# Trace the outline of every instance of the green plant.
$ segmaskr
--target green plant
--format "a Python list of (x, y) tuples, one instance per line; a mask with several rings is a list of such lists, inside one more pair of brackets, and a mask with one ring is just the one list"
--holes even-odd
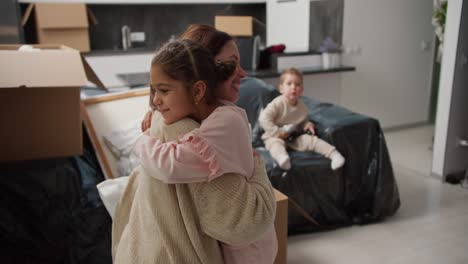
[(437, 52), (437, 61), (440, 62), (441, 60), (443, 50), (444, 36), (446, 19), (447, 7), (448, 3), (447, 0), (435, 0), (434, 5), (434, 12), (433, 14), (432, 23), (435, 28), (435, 33), (439, 42), (439, 46)]
[(445, 26), (447, 7), (447, 1), (443, 2), (441, 2), (435, 9), (433, 17), (433, 24), (436, 28), (436, 33), (440, 41), (443, 41), (443, 35)]

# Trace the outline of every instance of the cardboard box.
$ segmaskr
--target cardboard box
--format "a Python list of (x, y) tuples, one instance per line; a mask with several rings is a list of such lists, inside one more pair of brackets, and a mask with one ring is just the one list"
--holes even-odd
[(215, 28), (221, 31), (223, 31), (235, 37), (249, 37), (253, 36), (253, 17), (249, 16), (215, 16)]
[(275, 193), (277, 205), (276, 217), (275, 220), (275, 229), (277, 234), (278, 244), (278, 252), (274, 264), (287, 264), (287, 256), (288, 222), (288, 197), (279, 191), (275, 189)]
[(2, 125), (0, 132), (0, 161), (7, 161), (37, 159), (72, 156), (82, 154), (82, 132), (80, 106), (80, 87), (86, 84), (87, 80), (80, 53), (76, 50), (63, 46), (53, 46), (35, 45), (41, 51), (17, 51), (19, 45), (0, 45), (0, 121)]
[(35, 19), (37, 39), (39, 44), (48, 44), (65, 45), (76, 49), (83, 52), (86, 52), (90, 51), (90, 45), (88, 27), (89, 29), (89, 19), (93, 24), (97, 24), (95, 17), (86, 7), (85, 3), (37, 3), (28, 5), (22, 20), (22, 24), (24, 27), (31, 18), (33, 10)]

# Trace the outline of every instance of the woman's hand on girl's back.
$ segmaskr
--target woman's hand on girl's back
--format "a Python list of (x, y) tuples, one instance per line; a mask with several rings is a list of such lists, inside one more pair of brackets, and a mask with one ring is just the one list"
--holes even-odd
[(259, 157), (259, 155), (257, 151), (256, 152), (255, 148), (252, 148), (253, 156), (255, 157)]
[(151, 123), (152, 117), (153, 112), (150, 109), (145, 115), (143, 121), (142, 119), (141, 128), (142, 132), (146, 131), (147, 130), (151, 127)]

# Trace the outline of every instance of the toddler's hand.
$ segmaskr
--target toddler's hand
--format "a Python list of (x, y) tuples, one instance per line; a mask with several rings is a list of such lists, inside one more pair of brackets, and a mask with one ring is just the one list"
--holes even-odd
[(276, 136), (281, 139), (285, 140), (291, 135), (287, 132), (286, 132), (282, 131), (284, 132), (278, 132), (280, 133)]
[(309, 122), (305, 125), (304, 130), (305, 132), (309, 131), (311, 135), (315, 135), (315, 130), (314, 126), (312, 122)]

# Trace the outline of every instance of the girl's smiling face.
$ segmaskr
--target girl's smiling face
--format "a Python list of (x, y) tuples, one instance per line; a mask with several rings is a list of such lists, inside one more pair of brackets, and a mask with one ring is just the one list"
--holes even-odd
[(175, 80), (169, 77), (162, 69), (159, 65), (153, 65), (150, 72), (151, 90), (152, 94), (154, 94), (153, 103), (158, 111), (161, 113), (166, 124), (171, 124), (183, 118), (194, 114), (195, 110), (195, 103), (190, 93), (188, 88), (185, 87), (182, 81)]

